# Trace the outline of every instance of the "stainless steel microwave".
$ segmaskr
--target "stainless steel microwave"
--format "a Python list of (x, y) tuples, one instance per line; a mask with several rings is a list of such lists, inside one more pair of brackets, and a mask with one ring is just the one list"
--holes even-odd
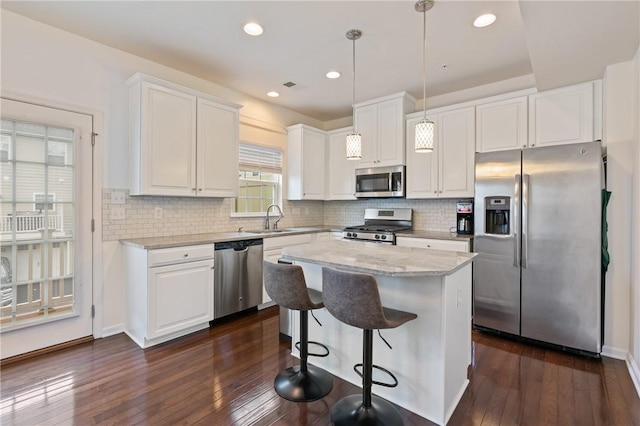
[(355, 169), (355, 183), (356, 187), (355, 192), (356, 197), (369, 198), (373, 198), (378, 197), (382, 198), (395, 197), (405, 197), (405, 181), (404, 183), (405, 170), (405, 166), (394, 166), (392, 167), (381, 167), (361, 169)]

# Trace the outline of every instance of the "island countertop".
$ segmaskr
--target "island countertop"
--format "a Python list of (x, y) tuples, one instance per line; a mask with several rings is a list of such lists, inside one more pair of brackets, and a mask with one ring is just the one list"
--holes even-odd
[(349, 271), (397, 277), (442, 276), (451, 274), (472, 261), (476, 254), (472, 253), (457, 252), (398, 246), (372, 242), (337, 240), (331, 240), (287, 247), (283, 249), (282, 256), (288, 260), (299, 261), (334, 267)]

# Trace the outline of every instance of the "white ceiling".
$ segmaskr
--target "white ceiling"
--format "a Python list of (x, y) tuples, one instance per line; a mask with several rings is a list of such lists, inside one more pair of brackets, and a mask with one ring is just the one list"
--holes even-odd
[[(191, 74), (323, 121), (349, 116), (352, 102), (352, 43), (344, 35), (351, 28), (360, 29), (364, 34), (356, 43), (356, 103), (405, 90), (422, 100), (422, 14), (415, 11), (413, 0), (371, 1), (4, 1), (2, 8)], [(427, 97), (451, 92), (533, 73), (539, 91), (601, 77), (606, 65), (632, 59), (640, 44), (640, 0), (614, 1), (484, 1), (436, 0), (435, 6), (427, 14)], [(480, 30), (471, 26), (475, 16), (490, 11), (499, 17), (494, 25)], [(250, 37), (241, 28), (248, 21), (258, 21), (265, 29), (263, 36)], [(325, 78), (328, 70), (339, 70), (343, 75), (338, 81)], [(265, 96), (269, 90), (278, 90), (282, 96), (274, 99)], [(289, 81), (297, 83), (292, 89), (282, 85)]]

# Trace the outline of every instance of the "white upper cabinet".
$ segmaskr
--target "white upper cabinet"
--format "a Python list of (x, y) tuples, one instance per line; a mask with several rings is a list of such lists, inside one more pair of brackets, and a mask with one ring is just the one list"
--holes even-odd
[(527, 108), (528, 100), (527, 96), (521, 96), (519, 97), (482, 104), (476, 106), (476, 152), (487, 152), (523, 148), (527, 147), (527, 123), (528, 119), (527, 114)]
[(529, 147), (588, 142), (599, 139), (598, 130), (601, 120), (600, 112), (601, 96), (601, 81), (595, 81), (537, 93), (529, 97)]
[(241, 106), (215, 98), (153, 77), (138, 73), (128, 80), (130, 104), (129, 118), (130, 124), (130, 195), (187, 196), (233, 197), (238, 193), (238, 111)]
[(302, 124), (287, 127), (287, 200), (323, 200), (325, 196), (325, 165), (326, 149), (325, 132)]
[(407, 118), (406, 179), (407, 198), (443, 198), (474, 197), (475, 122), (475, 107), (468, 107), (434, 114), (427, 113), (427, 117), (435, 122), (436, 134), (434, 151), (430, 153), (418, 153), (414, 152), (415, 130), (415, 124), (424, 117), (421, 113), (412, 114)]
[(397, 94), (361, 103), (356, 105), (354, 121), (357, 132), (362, 135), (362, 156), (358, 163), (356, 168), (363, 168), (405, 165), (405, 152), (405, 127), (404, 123), (406, 113), (415, 109), (415, 99), (405, 92)]
[(198, 196), (234, 198), (238, 196), (238, 157), (239, 153), (238, 142), (239, 138), (238, 109), (207, 100), (199, 98), (197, 116), (197, 180)]
[(351, 132), (353, 128), (345, 128), (327, 132), (328, 140), (328, 160), (326, 166), (327, 188), (327, 200), (356, 200), (354, 193), (355, 187), (355, 169), (357, 161), (347, 159), (346, 154), (346, 135)]

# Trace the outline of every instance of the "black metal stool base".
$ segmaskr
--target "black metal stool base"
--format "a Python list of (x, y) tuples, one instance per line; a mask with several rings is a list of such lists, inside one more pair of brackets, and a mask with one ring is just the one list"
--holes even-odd
[(319, 368), (309, 365), (306, 372), (300, 370), (300, 366), (298, 365), (286, 369), (280, 372), (275, 379), (274, 384), (275, 391), (282, 397), (293, 402), (308, 402), (317, 400), (325, 396), (332, 390), (333, 384), (333, 377), (327, 372)]
[(358, 425), (361, 426), (400, 426), (404, 424), (401, 415), (395, 406), (385, 400), (374, 395), (371, 398), (371, 407), (367, 408), (363, 406), (362, 395), (351, 395), (343, 398), (334, 405), (331, 412), (331, 418), (334, 426)]

